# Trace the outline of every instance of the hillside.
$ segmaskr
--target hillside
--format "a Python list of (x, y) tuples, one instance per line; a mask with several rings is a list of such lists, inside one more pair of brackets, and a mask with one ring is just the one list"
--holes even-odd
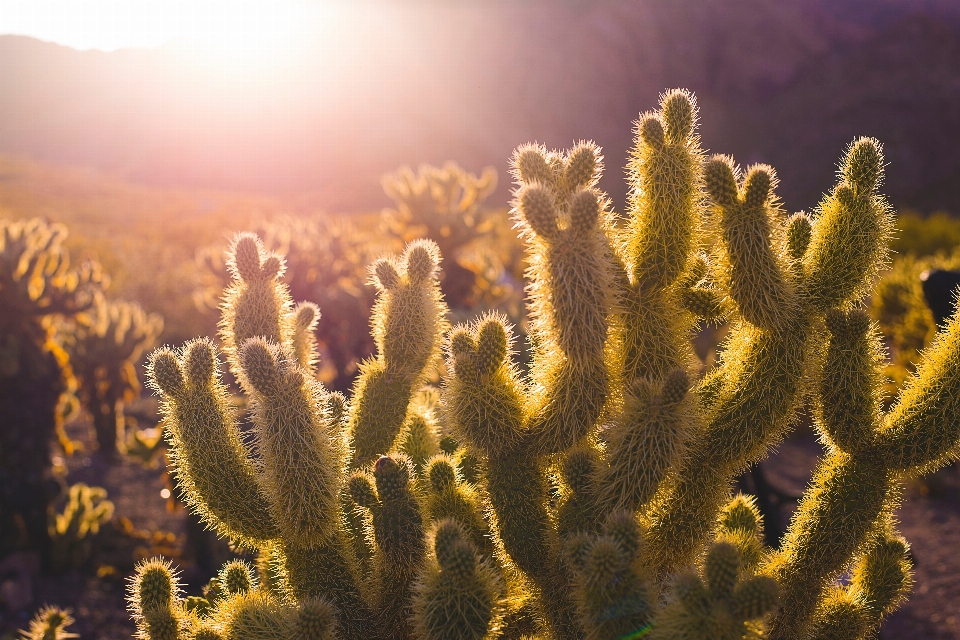
[[(309, 54), (295, 66), (231, 74), (190, 63), (174, 45), (154, 50), (78, 51), (18, 36), (0, 36), (0, 153), (58, 163), (98, 167), (147, 184), (279, 193), (313, 191), (328, 210), (364, 210), (386, 205), (378, 184), (380, 174), (399, 165), (455, 159), (472, 171), (493, 163), (504, 177), (509, 155), (519, 143), (534, 140), (561, 147), (581, 138), (595, 138), (605, 148), (608, 170), (604, 185), (619, 204), (625, 196), (621, 170), (631, 138), (631, 123), (666, 87), (684, 86), (696, 91), (702, 106), (704, 143), (713, 150), (734, 153), (742, 162), (767, 161), (776, 165), (782, 177), (787, 207), (810, 208), (831, 181), (831, 171), (845, 144), (857, 135), (874, 135), (886, 142), (891, 176), (887, 190), (896, 204), (927, 209), (960, 208), (960, 188), (949, 180), (959, 160), (947, 142), (960, 127), (956, 96), (960, 82), (960, 5), (949, 0), (671, 0), (531, 2), (379, 3), (334, 4)], [(495, 198), (506, 203), (509, 190), (502, 185)]]

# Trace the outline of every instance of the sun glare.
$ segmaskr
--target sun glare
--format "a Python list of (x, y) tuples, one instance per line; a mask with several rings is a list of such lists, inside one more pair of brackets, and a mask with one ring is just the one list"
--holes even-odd
[(274, 67), (293, 60), (328, 27), (332, 13), (329, 2), (242, 0), (31, 0), (3, 0), (3, 9), (0, 13), (0, 34), (26, 35), (80, 49), (97, 49), (107, 51), (123, 48), (151, 48), (166, 45), (186, 53), (196, 61), (216, 68), (220, 71), (242, 73)]
[(243, 74), (271, 68), (291, 62), (317, 37), (318, 31), (324, 21), (317, 3), (253, 2), (232, 2), (201, 3), (182, 6), (182, 33), (173, 41), (172, 46), (179, 48), (196, 57), (197, 61), (214, 67), (222, 72)]

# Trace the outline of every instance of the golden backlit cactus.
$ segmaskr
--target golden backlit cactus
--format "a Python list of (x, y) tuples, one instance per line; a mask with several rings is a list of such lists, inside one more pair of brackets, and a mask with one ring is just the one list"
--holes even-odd
[(110, 520), (114, 512), (114, 504), (107, 499), (107, 491), (101, 487), (91, 487), (83, 483), (76, 483), (69, 488), (67, 502), (62, 513), (55, 514), (50, 531), (53, 546), (51, 556), (53, 566), (59, 570), (78, 570), (89, 560), (92, 549), (92, 540), (99, 532), (100, 525)]
[(98, 303), (93, 312), (65, 327), (65, 341), (70, 355), (72, 368), (78, 380), (78, 397), (92, 416), (99, 450), (109, 456), (124, 448), (125, 438), (125, 424), (124, 405), (140, 397), (140, 384), (135, 367), (144, 350), (154, 345), (164, 325), (161, 315), (146, 312), (136, 303), (120, 301)]
[(68, 253), (62, 244), (67, 234), (66, 227), (39, 219), (12, 221), (0, 219), (0, 425), (0, 530), (0, 557), (25, 546), (39, 552), (49, 561), (50, 542), (47, 529), (48, 510), (55, 496), (51, 489), (50, 445), (55, 433), (61, 432), (65, 393), (76, 389), (76, 383), (67, 354), (56, 339), (55, 330), (58, 323), (84, 313), (99, 301), (104, 277), (97, 263), (88, 261), (78, 266), (71, 266)]
[[(430, 241), (413, 241), (400, 258), (381, 258), (371, 268), (371, 281), (379, 290), (371, 322), (378, 354), (363, 365), (351, 399), (327, 392), (314, 378), (316, 355), (308, 330), (318, 310), (295, 305), (278, 278), (285, 264), (249, 234), (235, 241), (230, 259), (236, 279), (225, 295), (222, 335), (228, 359), (250, 401), (256, 456), (246, 448), (220, 378), (217, 352), (206, 338), (153, 353), (149, 377), (162, 396), (173, 463), (189, 503), (217, 532), (258, 553), (258, 577), (242, 564), (227, 566), (201, 599), (182, 601), (165, 585), (160, 600), (134, 596), (134, 612), (146, 637), (217, 638), (401, 638), (413, 640), (514, 638), (707, 640), (864, 638), (907, 596), (911, 582), (906, 542), (896, 536), (892, 516), (903, 477), (931, 471), (960, 454), (960, 318), (950, 320), (890, 409), (884, 411), (880, 345), (861, 306), (886, 255), (892, 216), (878, 190), (884, 165), (878, 141), (861, 137), (846, 150), (837, 184), (813, 213), (788, 216), (778, 207), (775, 170), (761, 164), (741, 172), (727, 155), (706, 159), (698, 144), (696, 101), (684, 90), (664, 93), (658, 111), (641, 115), (629, 169), (632, 193), (626, 224), (619, 224), (597, 185), (601, 170), (600, 149), (585, 142), (563, 153), (528, 144), (516, 150), (514, 217), (529, 250), (530, 375), (515, 364), (513, 329), (502, 316), (490, 313), (448, 330), (438, 283), (439, 254)], [(752, 497), (730, 494), (731, 480), (786, 436), (800, 408), (809, 402), (827, 452), (778, 551), (763, 547), (763, 522)], [(732, 326), (717, 364), (704, 373), (689, 342), (699, 322), (724, 318)], [(446, 364), (440, 392), (423, 389), (444, 343)], [(156, 563), (142, 567), (132, 591), (145, 594), (143, 576), (170, 572)]]
[(78, 634), (70, 633), (66, 628), (75, 622), (69, 610), (64, 610), (57, 607), (45, 606), (32, 619), (27, 630), (21, 631), (21, 637), (25, 640), (65, 640), (79, 637)]

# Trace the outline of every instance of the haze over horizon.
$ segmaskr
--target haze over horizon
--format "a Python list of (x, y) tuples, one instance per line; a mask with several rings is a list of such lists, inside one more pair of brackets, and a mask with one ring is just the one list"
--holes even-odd
[[(621, 175), (637, 114), (655, 106), (660, 90), (683, 85), (695, 92), (700, 103), (704, 144), (714, 151), (734, 154), (740, 163), (770, 162), (783, 178), (782, 194), (789, 209), (810, 208), (832, 181), (831, 171), (846, 144), (858, 135), (874, 135), (885, 143), (891, 166), (888, 187), (896, 205), (960, 210), (960, 189), (952, 181), (960, 162), (949, 141), (960, 134), (960, 6), (950, 0), (882, 0), (866, 5), (856, 0), (672, 0), (531, 2), (176, 2), (1, 1), (0, 33), (27, 33), (0, 36), (0, 153), (47, 162), (95, 167), (149, 184), (270, 192), (318, 191), (329, 209), (355, 210), (387, 204), (378, 186), (379, 176), (401, 164), (455, 160), (474, 172), (491, 163), (502, 175), (496, 201), (508, 200), (507, 160), (515, 146), (533, 140), (563, 148), (580, 139), (594, 139), (604, 147), (607, 169), (603, 185), (620, 207), (626, 194)], [(125, 6), (105, 20), (99, 12)], [(128, 48), (139, 39), (153, 48)], [(46, 17), (36, 6), (58, 8)]]

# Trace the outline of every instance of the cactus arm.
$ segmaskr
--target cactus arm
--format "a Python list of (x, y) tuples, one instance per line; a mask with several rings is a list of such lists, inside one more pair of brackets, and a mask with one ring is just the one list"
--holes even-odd
[(716, 156), (705, 165), (704, 173), (707, 190), (718, 208), (723, 241), (723, 259), (719, 271), (727, 276), (726, 287), (742, 317), (755, 326), (771, 331), (777, 330), (797, 314), (798, 302), (791, 282), (786, 276), (786, 265), (774, 246), (773, 221), (775, 206), (772, 193), (777, 181), (773, 169), (763, 164), (749, 168), (741, 186), (737, 185), (736, 172), (729, 157)]
[(247, 546), (254, 547), (277, 536), (278, 530), (270, 514), (269, 503), (236, 423), (225, 387), (219, 382), (218, 363), (212, 343), (208, 340), (197, 340), (187, 344), (179, 355), (168, 349), (160, 349), (151, 354), (148, 370), (151, 385), (162, 394), (166, 436), (171, 446), (171, 462), (188, 505), (219, 533)]
[(599, 149), (591, 143), (583, 143), (563, 156), (533, 145), (519, 148), (513, 160), (520, 186), (516, 194), (514, 216), (527, 243), (531, 332), (535, 340), (532, 397), (527, 419), (530, 442), (538, 454), (558, 453), (576, 444), (591, 430), (603, 406), (608, 387), (608, 368), (604, 359), (608, 330), (608, 318), (614, 299), (615, 255), (608, 238), (607, 200), (594, 187), (602, 170)]
[(440, 335), (444, 329), (446, 308), (440, 295), (437, 274), (440, 257), (435, 244), (426, 240), (410, 243), (402, 259), (403, 271), (392, 261), (383, 258), (374, 265), (372, 279), (381, 290), (372, 315), (373, 334), (378, 348), (378, 358), (362, 365), (351, 405), (348, 430), (353, 454), (352, 466), (356, 468), (371, 462), (392, 448), (406, 417), (412, 393), (422, 382), (426, 370), (439, 355)]
[(883, 157), (879, 142), (869, 138), (860, 138), (851, 144), (841, 165), (840, 182), (819, 206), (818, 214), (803, 259), (804, 282), (808, 303), (821, 312), (864, 296), (878, 271), (886, 261), (887, 249), (886, 242), (892, 228), (892, 216), (889, 204), (875, 192), (883, 177)]
[(907, 472), (929, 473), (957, 455), (960, 442), (960, 319), (955, 315), (944, 330), (940, 332), (928, 351), (916, 374), (908, 382), (890, 413), (877, 439), (877, 447), (880, 454), (893, 468)]
[(137, 567), (135, 575), (128, 588), (128, 602), (137, 626), (137, 637), (141, 640), (185, 640), (188, 620), (184, 613), (179, 595), (180, 591), (176, 573), (172, 569), (169, 563), (161, 559), (141, 562)]
[(480, 640), (486, 637), (494, 621), (496, 604), (503, 587), (495, 571), (481, 559), (469, 536), (464, 533), (455, 521), (448, 519), (439, 521), (432, 535), (434, 553), (428, 558), (414, 588), (413, 612), (414, 626), (420, 640)]
[(285, 266), (282, 256), (266, 251), (258, 237), (252, 234), (239, 234), (228, 251), (227, 265), (233, 279), (231, 284), (225, 291), (221, 310), (220, 335), (231, 370), (238, 378), (244, 378), (238, 352), (248, 339), (258, 337), (282, 345), (290, 343), (294, 332), (294, 317), (292, 313), (292, 302), (285, 286), (278, 280), (283, 274)]
[(655, 385), (643, 379), (634, 381), (626, 390), (622, 416), (605, 434), (607, 445), (606, 465), (602, 467), (596, 482), (604, 513), (622, 509), (637, 510), (651, 499), (671, 468), (680, 462), (684, 444), (694, 436), (692, 426), (696, 424), (694, 399), (687, 397), (689, 382), (686, 371), (676, 368), (662, 385)]
[(725, 352), (723, 368), (726, 374), (718, 394), (706, 432), (692, 444), (677, 474), (677, 480), (654, 499), (650, 513), (652, 558), (661, 571), (669, 573), (689, 564), (706, 541), (721, 508), (729, 498), (728, 479), (743, 469), (750, 461), (761, 458), (769, 444), (782, 438), (794, 415), (799, 402), (808, 348), (808, 325), (802, 321), (798, 326), (772, 333), (744, 324), (735, 333)]
[(257, 444), (263, 460), (263, 485), (271, 505), (271, 512), (283, 538), (288, 544), (309, 547), (318, 545), (332, 534), (339, 521), (339, 497), (343, 482), (345, 452), (337, 444), (343, 441), (340, 429), (324, 411), (324, 391), (314, 380), (306, 378), (293, 355), (259, 339), (250, 339), (242, 346), (239, 356), (243, 370), (245, 386), (252, 391), (253, 408), (252, 417), (257, 433)]

